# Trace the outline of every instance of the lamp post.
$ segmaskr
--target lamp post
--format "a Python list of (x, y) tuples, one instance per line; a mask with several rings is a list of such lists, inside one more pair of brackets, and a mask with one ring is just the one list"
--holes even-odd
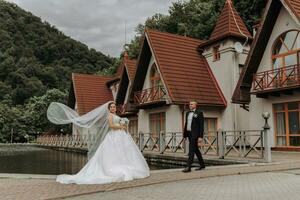
[(268, 112), (264, 112), (263, 111), (262, 116), (265, 120), (265, 123), (263, 128), (266, 129), (270, 129), (270, 127), (268, 123), (268, 119), (270, 118), (270, 113)]
[(263, 112), (262, 115), (263, 119), (264, 117), (265, 123), (263, 127), (264, 131), (263, 129), (264, 135), (263, 133), (264, 150), (264, 158), (265, 162), (271, 162), (271, 146), (270, 141), (269, 137), (270, 139), (269, 133), (270, 127), (268, 123), (268, 119), (270, 118), (270, 113), (268, 112)]

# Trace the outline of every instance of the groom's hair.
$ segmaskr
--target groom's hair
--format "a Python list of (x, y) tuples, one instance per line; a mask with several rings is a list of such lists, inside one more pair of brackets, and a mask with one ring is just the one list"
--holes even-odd
[(112, 104), (117, 104), (113, 101), (111, 101), (108, 105), (108, 108), (109, 110)]
[(194, 99), (193, 99), (189, 101), (189, 103), (194, 102), (197, 104), (198, 104), (198, 101)]

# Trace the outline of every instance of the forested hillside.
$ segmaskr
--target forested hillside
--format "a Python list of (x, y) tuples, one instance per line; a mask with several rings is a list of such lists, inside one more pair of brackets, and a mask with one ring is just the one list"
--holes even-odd
[(101, 53), (89, 48), (85, 45), (68, 37), (47, 22), (43, 22), (37, 17), (13, 4), (0, 0), (0, 101), (4, 99), (11, 100), (13, 104), (22, 104), (31, 97), (43, 95), (48, 89), (55, 88), (62, 90), (69, 89), (71, 72), (94, 73), (113, 65), (115, 59), (106, 56)]
[(89, 73), (110, 72), (117, 60), (93, 49), (90, 49), (85, 45), (65, 35), (55, 27), (17, 6), (17, 5), (0, 0), (0, 142), (20, 142), (33, 140), (37, 135), (50, 129), (57, 129), (58, 132), (63, 128), (65, 133), (71, 130), (69, 126), (55, 126), (48, 121), (46, 117), (46, 110), (49, 104), (53, 101), (66, 102), (69, 89), (70, 89), (71, 77), (71, 72)]

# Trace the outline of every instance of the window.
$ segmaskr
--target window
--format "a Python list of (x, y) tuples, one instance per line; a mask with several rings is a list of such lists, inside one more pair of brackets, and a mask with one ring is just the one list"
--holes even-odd
[(275, 42), (273, 46), (272, 58), (273, 64), (273, 69), (277, 69), (282, 67), (286, 67), (299, 64), (299, 60), (300, 42), (300, 38), (299, 31), (297, 30), (291, 30), (280, 35)]
[(300, 110), (300, 102), (291, 102), (287, 103), (273, 104), (274, 113), (275, 129), (276, 141), (276, 145), (279, 146), (300, 146), (300, 116), (299, 118)]
[(150, 82), (151, 88), (154, 87), (161, 85), (161, 81), (160, 76), (158, 72), (157, 68), (155, 64), (153, 64), (151, 70), (150, 74), (150, 78), (151, 84)]
[(150, 133), (154, 136), (158, 136), (161, 131), (165, 131), (165, 112), (160, 112), (162, 113), (154, 113), (150, 114), (149, 119), (150, 117)]
[(199, 143), (199, 145), (203, 145), (204, 144), (204, 146), (208, 145), (213, 144), (214, 147), (216, 144), (216, 140), (217, 134), (216, 136), (217, 128), (217, 118), (205, 118), (204, 121), (204, 135), (206, 136), (206, 140), (205, 138), (204, 143)]
[(216, 132), (217, 130), (217, 118), (205, 118), (204, 121), (204, 132), (207, 133), (212, 132)]
[(214, 46), (213, 49), (213, 61), (221, 60), (220, 59), (220, 50), (219, 52), (220, 47), (219, 44), (218, 46)]
[(136, 118), (132, 118), (134, 119), (130, 119), (130, 120), (128, 128), (130, 130), (128, 130), (131, 135), (134, 136), (138, 135), (138, 119)]

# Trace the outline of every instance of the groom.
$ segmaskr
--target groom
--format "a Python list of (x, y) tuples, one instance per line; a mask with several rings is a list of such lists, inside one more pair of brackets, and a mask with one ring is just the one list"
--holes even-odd
[(186, 140), (187, 137), (189, 141), (189, 151), (188, 156), (187, 167), (181, 172), (188, 173), (186, 172), (191, 172), (191, 166), (193, 162), (194, 158), (195, 153), (197, 157), (200, 165), (201, 166), (195, 170), (201, 170), (205, 168), (205, 166), (201, 153), (198, 148), (198, 141), (202, 141), (203, 139), (204, 125), (204, 118), (203, 113), (201, 110), (197, 109), (197, 102), (195, 101), (190, 101), (189, 104), (190, 111), (186, 114), (186, 120), (184, 129), (183, 136)]

